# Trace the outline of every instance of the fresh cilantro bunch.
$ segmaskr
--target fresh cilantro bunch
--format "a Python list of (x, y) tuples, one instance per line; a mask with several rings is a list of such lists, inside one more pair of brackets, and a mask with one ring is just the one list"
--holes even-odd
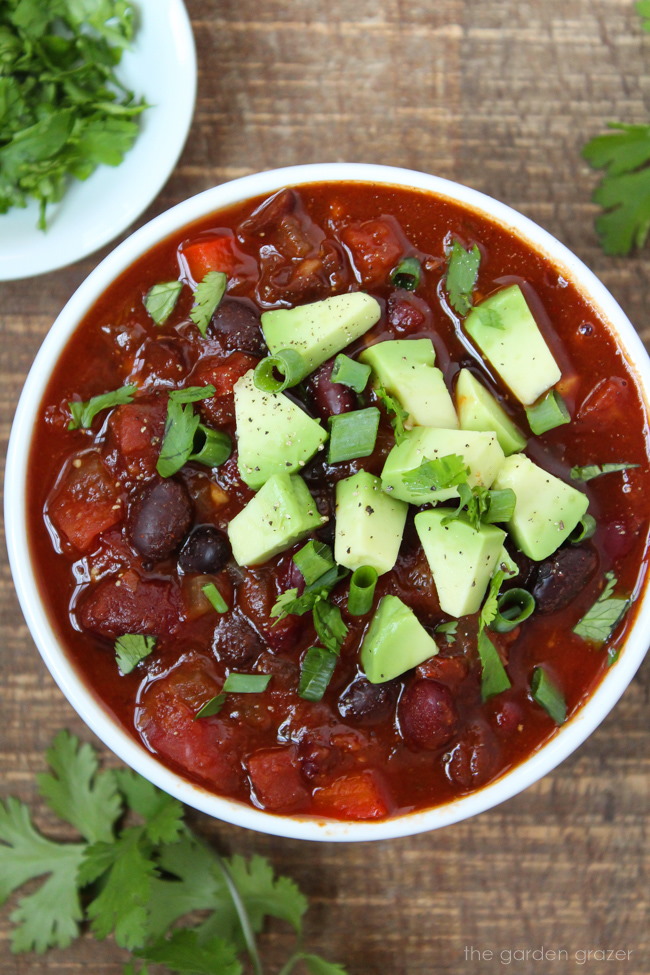
[[(604, 170), (605, 174), (594, 193), (593, 198), (603, 209), (603, 213), (596, 218), (596, 229), (605, 253), (613, 255), (624, 255), (644, 245), (650, 231), (650, 125), (632, 125), (620, 123), (610, 123), (611, 132), (594, 138), (583, 147), (583, 156), (594, 168)], [(650, 32), (650, 0), (640, 0), (636, 4), (637, 11), (643, 19), (643, 29)]]
[[(247, 953), (254, 975), (264, 975), (255, 937), (269, 916), (288, 922), (296, 934), (296, 949), (283, 967), (281, 975), (288, 975), (301, 964), (310, 975), (345, 975), (344, 969), (300, 948), (302, 918), (308, 904), (293, 880), (277, 875), (262, 856), (222, 858), (186, 827), (182, 805), (130, 770), (100, 770), (94, 750), (66, 732), (59, 733), (46, 755), (51, 771), (37, 777), (40, 793), (51, 809), (81, 834), (78, 843), (62, 843), (45, 838), (32, 824), (28, 807), (14, 798), (0, 804), (0, 904), (30, 879), (47, 878), (32, 893), (22, 896), (10, 917), (14, 924), (12, 951), (17, 953), (67, 947), (87, 924), (98, 941), (112, 934), (117, 944), (133, 953), (123, 975), (149, 975), (149, 964), (164, 965), (168, 971), (192, 975), (241, 975), (244, 969), (240, 956)], [(187, 916), (195, 920), (197, 911), (201, 920), (189, 926)]]
[(2, 0), (0, 7), (0, 214), (13, 207), (25, 207), (31, 197), (40, 202), (39, 228), (46, 229), (46, 206), (61, 199), (71, 179), (86, 180), (100, 164), (119, 165), (138, 134), (137, 116), (148, 106), (122, 85), (115, 73), (124, 49), (134, 37), (135, 10), (128, 0)]

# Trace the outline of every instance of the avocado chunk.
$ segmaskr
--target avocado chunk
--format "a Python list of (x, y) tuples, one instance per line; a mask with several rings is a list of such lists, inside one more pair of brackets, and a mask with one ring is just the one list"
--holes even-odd
[(525, 405), (529, 405), (561, 378), (561, 372), (529, 308), (523, 293), (518, 285), (513, 285), (497, 292), (473, 308), (465, 321), (465, 329), (517, 398)]
[(235, 561), (242, 566), (261, 564), (298, 542), (315, 529), (321, 526), (324, 520), (319, 513), (316, 503), (301, 476), (282, 473), (272, 475), (250, 501), (228, 524), (228, 533)]
[(443, 374), (435, 365), (435, 352), (431, 339), (420, 339), (384, 341), (369, 347), (360, 354), (359, 359), (371, 366), (377, 380), (392, 396), (396, 397), (409, 416), (405, 423), (407, 427), (418, 426), (439, 427), (453, 429), (458, 428), (458, 420), (450, 394), (445, 384)]
[(458, 376), (455, 392), (456, 406), (461, 429), (494, 432), (503, 451), (506, 456), (524, 449), (527, 442), (525, 437), (500, 404), (484, 385), (467, 369), (462, 369)]
[(384, 492), (379, 478), (366, 471), (360, 472), (336, 483), (336, 510), (335, 559), (337, 563), (353, 570), (365, 565), (373, 567), (381, 575), (395, 566), (402, 538), (408, 507), (405, 502), (389, 496)]
[(256, 388), (253, 377), (254, 370), (250, 370), (234, 384), (234, 392), (238, 450), (238, 468), (243, 479), (252, 489), (257, 490), (275, 473), (292, 473), (301, 469), (326, 440), (328, 435), (317, 420), (311, 418), (298, 406), (283, 393), (268, 393)]
[(388, 455), (381, 476), (383, 488), (393, 497), (418, 505), (443, 501), (459, 496), (456, 486), (437, 489), (414, 487), (405, 482), (404, 475), (417, 470), (425, 461), (455, 455), (460, 456), (469, 470), (467, 482), (471, 488), (478, 485), (489, 488), (504, 460), (504, 454), (494, 433), (488, 432), (468, 431), (417, 427), (407, 432), (402, 443), (395, 446)]
[(438, 653), (438, 648), (434, 640), (417, 619), (413, 611), (396, 596), (386, 595), (380, 601), (361, 645), (360, 658), (362, 667), (369, 681), (376, 684), (388, 681), (415, 667)]
[(262, 330), (271, 354), (290, 347), (299, 352), (305, 360), (305, 375), (310, 373), (328, 359), (345, 348), (362, 335), (378, 321), (381, 315), (381, 308), (376, 299), (363, 292), (351, 292), (312, 303), (287, 309), (278, 309), (264, 312), (261, 317)]
[(586, 495), (533, 463), (530, 459), (522, 455), (513, 455), (505, 459), (492, 487), (499, 489), (510, 488), (516, 493), (516, 503), (513, 517), (507, 524), (508, 531), (519, 549), (530, 558), (536, 561), (543, 560), (553, 553), (571, 533), (587, 510), (589, 501)]
[(483, 525), (477, 530), (458, 517), (447, 524), (442, 523), (451, 514), (447, 509), (421, 511), (415, 517), (415, 525), (432, 573), (438, 594), (441, 610), (450, 616), (459, 617), (475, 613), (479, 610), (490, 580), (498, 566), (506, 533), (492, 525)]

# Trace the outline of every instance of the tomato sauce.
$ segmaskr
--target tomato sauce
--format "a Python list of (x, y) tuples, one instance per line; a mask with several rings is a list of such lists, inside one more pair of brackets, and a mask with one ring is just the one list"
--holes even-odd
[[(52, 374), (31, 448), (29, 501), (31, 546), (44, 600), (69, 657), (97, 697), (127, 731), (173, 770), (213, 791), (276, 813), (372, 819), (433, 807), (481, 787), (531, 755), (556, 731), (555, 722), (530, 696), (531, 673), (541, 664), (560, 688), (571, 716), (595, 688), (631, 622), (633, 606), (603, 649), (578, 638), (571, 629), (600, 595), (606, 572), (615, 573), (617, 594), (637, 596), (645, 580), (650, 502), (646, 412), (633, 374), (604, 321), (562, 272), (506, 229), (459, 205), (413, 190), (371, 185), (318, 184), (237, 205), (198, 222), (156, 246), (113, 283), (80, 324)], [(391, 338), (430, 337), (449, 389), (463, 365), (479, 376), (526, 432), (526, 414), (467, 340), (445, 294), (446, 251), (453, 238), (482, 252), (474, 303), (507, 284), (519, 283), (562, 372), (559, 388), (573, 421), (529, 440), (527, 455), (569, 484), (571, 466), (614, 462), (639, 465), (583, 484), (598, 528), (592, 539), (571, 548), (565, 568), (546, 559), (550, 583), (531, 618), (508, 634), (491, 634), (513, 686), (484, 702), (481, 697), (476, 616), (461, 618), (453, 641), (436, 635), (440, 653), (401, 677), (380, 685), (369, 685), (359, 666), (359, 645), (371, 618), (347, 615), (348, 580), (339, 583), (330, 596), (349, 628), (331, 681), (321, 702), (303, 700), (297, 693), (301, 658), (317, 641), (310, 614), (274, 621), (270, 613), (279, 594), (301, 582), (291, 557), (305, 542), (255, 568), (237, 567), (223, 539), (228, 523), (253, 495), (237, 471), (232, 384), (266, 354), (259, 313), (361, 288), (380, 300), (383, 316), (372, 329), (345, 351), (353, 357), (368, 344)], [(203, 422), (231, 434), (235, 451), (214, 470), (189, 461), (161, 492), (172, 513), (172, 538), (152, 539), (146, 499), (159, 481), (156, 469), (170, 389), (213, 383), (216, 395), (196, 406)], [(412, 507), (397, 564), (379, 579), (373, 605), (385, 594), (399, 595), (431, 633), (448, 618), (441, 612), (430, 570), (414, 529)], [(371, 457), (328, 466), (324, 450), (301, 472), (328, 523), (313, 536), (332, 543), (334, 484), (360, 469), (378, 474), (395, 439), (385, 411)], [(305, 408), (323, 418), (359, 406), (351, 391), (329, 381), (323, 366), (298, 393)], [(193, 286), (208, 269), (225, 270), (229, 289), (203, 337), (190, 319)], [(71, 400), (85, 400), (128, 383), (138, 386), (134, 401), (100, 412), (89, 429), (68, 430)], [(196, 718), (231, 671), (272, 675), (263, 693), (229, 694), (217, 715)], [(155, 649), (126, 676), (117, 667), (113, 642), (126, 632), (155, 636)], [(157, 327), (142, 300), (155, 284), (179, 279), (186, 283), (167, 322)], [(418, 257), (424, 273), (415, 293), (393, 287), (389, 275), (404, 255)], [(520, 556), (519, 586), (534, 586), (542, 567)], [(230, 608), (215, 614), (202, 591), (211, 581)], [(188, 549), (187, 537), (201, 528)]]

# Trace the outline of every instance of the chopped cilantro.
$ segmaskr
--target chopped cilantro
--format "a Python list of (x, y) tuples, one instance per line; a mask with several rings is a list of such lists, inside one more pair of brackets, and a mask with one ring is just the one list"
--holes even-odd
[(471, 488), (465, 483), (458, 484), (459, 504), (443, 521), (443, 525), (447, 525), (452, 521), (462, 516), (476, 531), (483, 524), (490, 524), (507, 521), (511, 518), (514, 511), (516, 500), (515, 493), (511, 489), (493, 490), (478, 486)]
[(200, 417), (195, 414), (191, 404), (215, 395), (215, 387), (210, 384), (199, 387), (188, 387), (170, 392), (164, 434), (156, 469), (161, 477), (170, 477), (183, 467), (192, 454), (194, 447), (194, 439), (200, 424)]
[(479, 248), (475, 243), (469, 250), (465, 250), (458, 241), (455, 239), (448, 255), (448, 264), (445, 283), (451, 305), (458, 314), (462, 316), (466, 315), (472, 307), (472, 294), (476, 283), (481, 257)]
[(492, 576), (488, 589), (488, 593), (479, 615), (479, 626), (481, 630), (486, 627), (488, 627), (495, 618), (498, 612), (498, 598), (500, 589), (505, 577), (504, 571), (500, 569)]
[(134, 670), (138, 663), (149, 655), (155, 647), (156, 641), (155, 637), (136, 634), (125, 634), (117, 639), (114, 646), (118, 667), (123, 676)]
[(208, 700), (199, 710), (195, 715), (195, 719), (213, 716), (220, 712), (226, 700), (226, 693), (221, 692)]
[(338, 654), (348, 632), (348, 628), (342, 619), (340, 609), (321, 596), (316, 602), (313, 608), (313, 620), (317, 635), (326, 649)]
[(301, 663), (301, 670), (298, 691), (298, 695), (305, 700), (314, 701), (321, 700), (330, 681), (338, 659), (337, 653), (329, 649), (315, 646), (308, 649)]
[(146, 310), (157, 325), (163, 325), (169, 317), (175, 306), (183, 286), (182, 282), (177, 280), (159, 283), (153, 286), (145, 296), (144, 303)]
[(404, 485), (413, 491), (436, 491), (464, 484), (467, 480), (469, 471), (463, 458), (456, 454), (450, 454), (442, 457), (424, 461), (417, 469), (404, 473), (403, 478)]
[(484, 326), (494, 328), (500, 330), (505, 330), (505, 326), (502, 317), (496, 309), (492, 308), (484, 308), (478, 307), (477, 312), (481, 322)]
[(435, 627), (434, 632), (443, 636), (448, 645), (455, 642), (458, 625), (458, 620), (449, 620), (451, 621), (446, 621), (439, 624)]
[(481, 683), (481, 695), (483, 701), (504, 691), (512, 686), (496, 648), (482, 628), (479, 632), (477, 646), (482, 668)]
[(375, 386), (374, 392), (388, 413), (391, 414), (390, 421), (393, 428), (396, 444), (402, 443), (405, 438), (405, 423), (408, 419), (409, 415), (403, 408), (397, 399), (390, 395), (382, 385)]
[(196, 287), (194, 304), (190, 312), (190, 318), (197, 326), (202, 335), (205, 336), (211, 319), (225, 293), (227, 285), (227, 277), (225, 273), (220, 271), (210, 271)]
[(572, 479), (585, 482), (608, 473), (623, 471), (638, 468), (640, 464), (618, 463), (607, 463), (602, 465), (592, 464), (581, 467), (577, 466), (572, 467), (570, 474)]
[(573, 629), (574, 633), (586, 641), (601, 645), (610, 638), (616, 626), (630, 606), (631, 599), (612, 596), (617, 581), (614, 573), (610, 571), (605, 574), (605, 587), (596, 601)]
[(80, 428), (90, 428), (96, 415), (103, 410), (131, 402), (137, 389), (137, 385), (129, 384), (117, 390), (97, 395), (86, 401), (69, 401), (69, 406), (72, 418), (68, 424), (68, 429), (72, 430)]
[(567, 716), (567, 706), (564, 696), (561, 691), (549, 676), (543, 667), (539, 666), (534, 670), (531, 682), (531, 695), (534, 701), (541, 706), (558, 725), (564, 724)]

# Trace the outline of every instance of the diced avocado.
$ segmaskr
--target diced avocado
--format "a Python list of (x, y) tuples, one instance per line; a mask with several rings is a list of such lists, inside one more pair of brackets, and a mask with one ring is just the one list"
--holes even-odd
[(540, 561), (552, 554), (574, 529), (588, 508), (588, 499), (586, 495), (533, 463), (530, 459), (522, 455), (513, 455), (505, 459), (492, 487), (499, 489), (510, 488), (516, 493), (516, 503), (513, 516), (507, 525), (508, 530), (518, 548), (531, 559)]
[(434, 640), (417, 619), (413, 611), (396, 596), (386, 595), (381, 599), (361, 645), (360, 659), (362, 667), (369, 681), (376, 684), (388, 681), (415, 667), (438, 653), (438, 648)]
[(378, 381), (392, 396), (396, 397), (409, 416), (405, 425), (410, 428), (415, 425), (453, 429), (458, 427), (458, 420), (451, 397), (445, 384), (443, 374), (435, 365), (435, 352), (431, 339), (421, 339), (384, 341), (369, 347), (360, 354), (360, 360), (370, 365)]
[(437, 509), (420, 512), (415, 517), (415, 525), (432, 573), (438, 594), (441, 610), (451, 616), (460, 617), (478, 612), (491, 578), (498, 565), (506, 533), (492, 525), (483, 525), (477, 530), (461, 519), (455, 519), (446, 524), (442, 523), (450, 514), (449, 510)]
[(282, 393), (268, 393), (256, 388), (253, 378), (254, 370), (250, 370), (234, 384), (234, 393), (238, 449), (238, 467), (243, 480), (254, 490), (259, 489), (273, 474), (298, 472), (321, 446), (328, 436), (318, 421), (311, 418), (291, 400)]
[(282, 473), (272, 475), (253, 498), (248, 503), (228, 524), (228, 533), (235, 561), (242, 566), (257, 565), (263, 563), (296, 543), (322, 524), (324, 520), (319, 513), (316, 503), (301, 476)]
[(395, 446), (388, 455), (381, 476), (383, 488), (393, 497), (416, 504), (435, 503), (459, 496), (456, 486), (434, 490), (409, 487), (404, 481), (404, 474), (418, 469), (422, 463), (428, 460), (454, 455), (461, 456), (470, 471), (467, 482), (470, 487), (478, 485), (489, 488), (505, 458), (494, 433), (417, 427), (407, 433), (402, 443)]
[(363, 565), (374, 567), (379, 575), (392, 569), (397, 559), (403, 533), (408, 508), (407, 504), (386, 494), (379, 478), (365, 470), (336, 483), (336, 514), (335, 561), (353, 571)]
[(361, 336), (377, 322), (381, 315), (381, 308), (376, 299), (363, 292), (351, 292), (312, 303), (287, 309), (278, 309), (264, 312), (261, 317), (262, 328), (267, 345), (272, 353), (289, 348), (297, 350), (305, 359), (306, 375)]
[(500, 445), (506, 456), (524, 449), (527, 442), (522, 433), (488, 389), (467, 369), (462, 369), (458, 376), (455, 392), (456, 406), (461, 429), (480, 431), (491, 431), (495, 433)]
[(523, 293), (518, 285), (513, 285), (497, 292), (473, 308), (465, 321), (465, 329), (517, 398), (525, 405), (529, 405), (561, 378), (561, 372), (529, 308)]

